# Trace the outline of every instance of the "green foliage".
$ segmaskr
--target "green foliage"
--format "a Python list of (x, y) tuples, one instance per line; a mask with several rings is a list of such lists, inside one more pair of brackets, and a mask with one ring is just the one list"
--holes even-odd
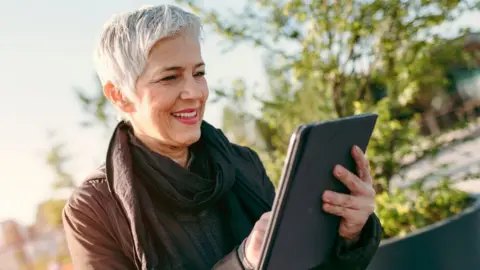
[(423, 182), (405, 190), (395, 190), (389, 193), (383, 192), (376, 197), (377, 207), (376, 212), (382, 224), (384, 231), (383, 237), (388, 238), (396, 236), (402, 236), (417, 229), (430, 225), (449, 217), (459, 214), (467, 207), (471, 205), (473, 201), (467, 193), (451, 187), (448, 181), (444, 181), (433, 188), (427, 188), (423, 187)]
[[(411, 155), (419, 157), (430, 151), (420, 144), (418, 105), (423, 110), (431, 109), (433, 97), (443, 96), (448, 99), (445, 89), (448, 82), (446, 75), (451, 66), (468, 66), (470, 59), (464, 52), (461, 43), (461, 32), (457, 33), (458, 40), (447, 40), (439, 35), (435, 28), (455, 20), (466, 10), (479, 9), (469, 0), (432, 1), (381, 1), (345, 0), (337, 1), (264, 0), (250, 2), (241, 13), (220, 15), (217, 11), (204, 10), (194, 1), (177, 1), (187, 4), (204, 18), (207, 26), (232, 42), (230, 48), (240, 43), (247, 43), (261, 48), (267, 52), (266, 67), (269, 82), (268, 97), (255, 96), (246, 87), (242, 88), (243, 102), (255, 100), (260, 103), (260, 113), (252, 113), (247, 106), (235, 107), (237, 99), (231, 98), (238, 90), (237, 86), (218, 94), (230, 102), (225, 113), (224, 128), (232, 133), (237, 140), (250, 145), (258, 151), (272, 180), (276, 182), (280, 176), (291, 133), (300, 124), (368, 112), (376, 112), (380, 116), (368, 150), (373, 175), (375, 180), (381, 218), (388, 227), (388, 236), (397, 235), (434, 222), (456, 213), (465, 206), (466, 197), (443, 184), (429, 193), (419, 192), (418, 199), (410, 206), (399, 206), (407, 196), (404, 191), (393, 191), (390, 199), (389, 181), (401, 168), (405, 157)], [(414, 225), (395, 225), (396, 214)], [(245, 134), (254, 135), (253, 140)], [(449, 199), (453, 208), (448, 208)], [(253, 133), (252, 125), (256, 127)]]
[(419, 128), (418, 121), (413, 120), (407, 121), (402, 121), (394, 118), (389, 107), (391, 103), (388, 98), (384, 98), (369, 110), (364, 102), (354, 102), (355, 113), (362, 113), (372, 111), (379, 115), (375, 129), (372, 135), (367, 154), (372, 168), (371, 174), (375, 182), (377, 192), (383, 192), (389, 184), (389, 180), (391, 176), (398, 172), (402, 164), (402, 159), (407, 155), (416, 151), (421, 152), (421, 149), (413, 143), (419, 136)]
[[(253, 118), (257, 131), (256, 137), (250, 144), (261, 150), (271, 178), (277, 180), (279, 176), (291, 132), (300, 124), (346, 116), (362, 112), (377, 112), (381, 114), (374, 138), (368, 150), (372, 157), (372, 170), (379, 184), (376, 189), (380, 192), (388, 188), (388, 180), (401, 168), (401, 159), (410, 152), (420, 150), (414, 143), (419, 134), (418, 120), (410, 106), (424, 93), (439, 92), (447, 81), (444, 76), (450, 62), (466, 63), (467, 59), (458, 46), (452, 46), (433, 31), (433, 27), (455, 20), (462, 12), (471, 7), (469, 1), (443, 1), (439, 2), (425, 1), (316, 1), (312, 2), (295, 0), (283, 1), (264, 0), (249, 4), (242, 13), (222, 16), (214, 11), (206, 11), (195, 5), (195, 1), (179, 1), (187, 4), (202, 15), (207, 25), (235, 44), (245, 42), (264, 48), (269, 55), (266, 66), (270, 81), (269, 99), (255, 99), (261, 103), (261, 114), (253, 115), (247, 110), (235, 110), (237, 117), (232, 117), (232, 110), (228, 111), (223, 125), (227, 128), (233, 126), (239, 131), (239, 120)], [(379, 100), (378, 95), (380, 90), (375, 85), (385, 89), (384, 98)], [(248, 91), (244, 89), (244, 95), (248, 95)], [(244, 127), (252, 124), (244, 122)], [(243, 134), (237, 131), (233, 134)], [(227, 98), (232, 95), (224, 94)]]
[(47, 152), (46, 161), (47, 166), (51, 169), (54, 174), (56, 178), (53, 184), (53, 188), (57, 190), (60, 189), (71, 189), (75, 188), (75, 183), (73, 177), (66, 168), (66, 166), (70, 160), (70, 156), (66, 151), (66, 147), (65, 143), (59, 142), (54, 138), (54, 132), (50, 132), (49, 139), (54, 139), (52, 144)]
[[(58, 140), (55, 136), (55, 132), (49, 132), (50, 148), (46, 154), (46, 164), (53, 173), (55, 178), (52, 185), (52, 189), (55, 191), (68, 190), (72, 190), (77, 187), (73, 177), (66, 167), (71, 158), (66, 149), (66, 144)], [(62, 210), (65, 205), (66, 201), (65, 199), (50, 199), (40, 204), (37, 210), (37, 216), (46, 221), (48, 225), (54, 228), (58, 228), (62, 226)]]
[[(114, 120), (112, 107), (104, 96), (99, 78), (95, 77), (96, 87), (94, 95), (87, 95), (85, 90), (78, 88), (73, 88), (76, 94), (79, 102), (86, 115), (86, 119), (80, 123), (80, 126), (87, 128), (95, 126), (99, 126), (107, 130), (111, 125)], [(67, 148), (67, 144), (59, 140), (56, 136), (55, 132), (51, 131), (47, 134), (50, 142), (50, 148), (46, 154), (46, 163), (53, 173), (55, 178), (52, 187), (55, 191), (67, 189), (72, 191), (76, 186), (74, 178), (67, 168), (68, 164), (72, 159)], [(51, 199), (40, 205), (39, 210), (40, 215), (44, 216), (49, 224), (54, 227), (58, 227), (62, 225), (62, 210), (67, 200), (59, 199)]]
[(53, 227), (57, 227), (57, 228), (62, 226), (62, 218), (61, 214), (64, 207), (66, 203), (66, 199), (51, 199), (41, 204), (38, 210), (38, 215), (39, 215), (43, 216), (48, 224)]

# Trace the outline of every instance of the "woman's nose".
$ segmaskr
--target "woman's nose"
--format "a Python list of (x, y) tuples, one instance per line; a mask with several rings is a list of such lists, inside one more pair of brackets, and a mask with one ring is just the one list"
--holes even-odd
[(203, 96), (203, 88), (200, 84), (196, 82), (194, 78), (188, 80), (187, 81), (184, 86), (181, 97), (184, 99), (201, 99)]

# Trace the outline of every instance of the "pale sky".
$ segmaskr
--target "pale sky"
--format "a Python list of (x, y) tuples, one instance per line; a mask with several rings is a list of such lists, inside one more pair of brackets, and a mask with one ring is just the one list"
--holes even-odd
[[(102, 159), (106, 145), (105, 135), (98, 131), (80, 129), (78, 123), (82, 118), (82, 112), (72, 90), (74, 86), (90, 89), (94, 88), (93, 77), (95, 72), (92, 59), (92, 52), (100, 30), (105, 21), (114, 13), (125, 11), (147, 4), (173, 3), (173, 1), (103, 0), (66, 1), (56, 0), (35, 1), (31, 0), (0, 0), (0, 99), (3, 103), (0, 107), (0, 124), (3, 128), (0, 137), (0, 219), (13, 218), (24, 223), (32, 223), (37, 203), (52, 196), (51, 185), (54, 177), (45, 165), (45, 152), (48, 148), (46, 135), (47, 129), (56, 129), (62, 139), (69, 143), (68, 147), (75, 156), (71, 168), (77, 180), (81, 180)], [(211, 86), (229, 82), (238, 77), (246, 79), (249, 84), (259, 83), (259, 89), (264, 89), (265, 85), (263, 67), (261, 61), (262, 52), (243, 46), (228, 54), (222, 54), (218, 35), (206, 32), (203, 55), (207, 65), (207, 77)], [(222, 10), (242, 7), (246, 0), (239, 1), (205, 0), (208, 6)], [(221, 109), (212, 105), (207, 108), (206, 119), (219, 127)], [(473, 25), (480, 31), (479, 14), (472, 13), (463, 17), (457, 25)]]

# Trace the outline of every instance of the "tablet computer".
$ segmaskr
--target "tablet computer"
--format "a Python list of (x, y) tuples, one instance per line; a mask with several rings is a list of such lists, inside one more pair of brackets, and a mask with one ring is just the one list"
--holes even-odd
[(322, 195), (324, 191), (329, 190), (345, 193), (349, 193), (348, 189), (337, 179), (333, 175), (333, 167), (339, 163), (352, 172), (356, 173), (356, 165), (351, 154), (352, 146), (357, 145), (365, 152), (375, 126), (377, 118), (377, 114), (363, 114), (325, 122), (309, 124), (298, 127), (291, 137), (287, 155), (280, 182), (272, 210), (272, 216), (262, 249), (261, 257), (258, 269), (263, 270), (308, 270), (324, 265), (331, 257), (338, 233), (340, 218), (322, 211)]

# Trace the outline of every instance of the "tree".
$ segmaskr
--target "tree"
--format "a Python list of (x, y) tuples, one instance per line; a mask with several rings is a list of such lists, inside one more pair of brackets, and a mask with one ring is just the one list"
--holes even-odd
[[(73, 177), (67, 168), (67, 166), (71, 159), (66, 148), (66, 143), (59, 141), (54, 131), (49, 131), (47, 135), (50, 142), (50, 148), (47, 150), (45, 163), (50, 169), (54, 176), (54, 180), (52, 184), (52, 189), (55, 191), (65, 191), (63, 190), (71, 191), (75, 189), (76, 185)], [(57, 228), (62, 226), (62, 215), (61, 217), (62, 210), (66, 202), (66, 198), (51, 198), (38, 205), (37, 212), (37, 223), (43, 223), (41, 224), (36, 224), (39, 226), (48, 225), (49, 228)]]
[(39, 224), (40, 222), (44, 222), (48, 225), (48, 229), (54, 228), (58, 228), (62, 227), (62, 211), (66, 203), (66, 199), (57, 199), (49, 199), (40, 204), (37, 209), (37, 215), (36, 226), (40, 226), (45, 224)]
[[(95, 75), (95, 82), (96, 88), (93, 95), (88, 95), (84, 88), (74, 87), (74, 91), (82, 108), (85, 113), (85, 120), (79, 123), (80, 126), (85, 128), (100, 127), (107, 130), (111, 127), (114, 120), (114, 112), (112, 107), (103, 94), (101, 83), (99, 78)], [(54, 131), (49, 131), (47, 135), (50, 142), (50, 147), (46, 154), (46, 165), (50, 168), (54, 175), (55, 179), (52, 185), (53, 190), (57, 191), (66, 190), (72, 190), (76, 188), (75, 180), (67, 168), (67, 166), (71, 159), (66, 143), (58, 139)], [(51, 227), (58, 227), (62, 225), (62, 220), (61, 213), (66, 201), (64, 198), (52, 198), (42, 203), (38, 208), (37, 215), (42, 217)]]
[(71, 158), (66, 149), (66, 144), (62, 142), (58, 142), (55, 138), (55, 132), (49, 132), (48, 137), (52, 139), (53, 143), (47, 153), (46, 162), (47, 166), (51, 169), (54, 174), (56, 178), (54, 182), (52, 187), (56, 190), (61, 189), (74, 189), (76, 186), (72, 175), (67, 171), (66, 166)]
[[(252, 115), (248, 111), (238, 112), (239, 116), (230, 119), (252, 119), (256, 126), (264, 147), (262, 154), (269, 174), (274, 181), (279, 177), (290, 135), (296, 126), (308, 122), (325, 120), (365, 112), (377, 112), (380, 116), (368, 150), (372, 165), (372, 172), (378, 184), (377, 192), (388, 191), (388, 180), (400, 169), (404, 155), (421, 150), (414, 143), (419, 137), (419, 126), (416, 115), (409, 107), (414, 101), (422, 87), (433, 85), (445, 86), (446, 80), (441, 76), (443, 67), (436, 66), (434, 48), (445, 39), (439, 35), (438, 26), (453, 21), (465, 11), (474, 9), (475, 2), (455, 0), (435, 1), (409, 1), (391, 0), (385, 1), (343, 0), (337, 1), (264, 0), (249, 2), (242, 12), (222, 16), (214, 10), (201, 9), (196, 1), (177, 1), (187, 4), (204, 18), (207, 25), (231, 42), (231, 47), (243, 42), (264, 49), (268, 56), (266, 66), (269, 79), (269, 98), (252, 97), (261, 103), (262, 109), (260, 115)], [(454, 49), (445, 48), (444, 55), (453, 54)], [(245, 96), (250, 92), (245, 88)]]
[[(73, 191), (76, 187), (74, 178), (67, 168), (68, 163), (70, 162), (71, 158), (66, 147), (68, 145), (58, 139), (54, 131), (49, 131), (47, 135), (51, 145), (47, 151), (45, 163), (51, 170), (55, 178), (52, 184), (52, 189), (55, 191)], [(55, 197), (38, 204), (35, 223), (35, 234), (39, 234), (48, 233), (56, 229), (62, 228), (62, 211), (68, 199), (61, 197)], [(57, 251), (56, 258), (49, 258), (48, 256), (44, 256), (35, 262), (35, 265), (26, 267), (26, 269), (47, 269), (48, 260), (55, 259), (62, 262), (70, 262), (70, 258), (67, 247), (65, 242), (57, 242)]]
[(115, 117), (115, 112), (113, 107), (107, 99), (103, 93), (103, 88), (100, 79), (96, 74), (95, 79), (95, 87), (93, 95), (89, 95), (85, 89), (78, 87), (74, 87), (74, 90), (85, 114), (86, 114), (86, 119), (80, 123), (81, 126), (87, 128), (95, 126), (99, 126), (107, 130), (110, 129), (113, 124)]

